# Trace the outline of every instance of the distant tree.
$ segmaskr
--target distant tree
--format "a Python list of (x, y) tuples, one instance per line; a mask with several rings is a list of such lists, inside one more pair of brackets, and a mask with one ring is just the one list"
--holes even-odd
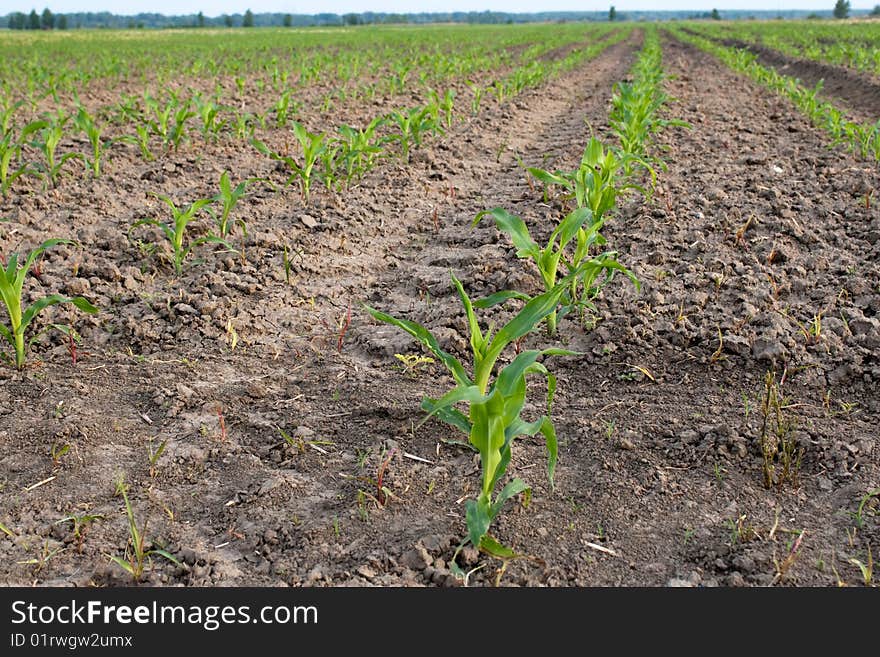
[(833, 16), (838, 19), (844, 19), (848, 18), (851, 7), (850, 0), (837, 0), (833, 10)]
[(68, 26), (67, 16), (65, 14), (61, 14), (56, 17), (56, 29), (61, 30), (67, 30)]
[(40, 29), (40, 17), (33, 8), (28, 16), (28, 20), (27, 29), (34, 30)]
[(805, 18), (808, 20), (817, 20), (821, 19), (821, 16), (815, 13), (811, 13)]
[(230, 28), (234, 26), (234, 21), (231, 15), (225, 15), (223, 16), (224, 24), (227, 28)]
[(283, 18), (283, 26), (286, 27), (291, 27), (292, 25), (292, 15), (290, 14), (285, 14)]
[(10, 29), (24, 30), (27, 25), (27, 17), (24, 13), (20, 12), (14, 12), (10, 17), (9, 21), (9, 25)]
[(205, 19), (204, 15), (202, 11), (200, 11), (197, 15), (197, 26), (201, 28), (205, 27)]
[(615, 21), (617, 17), (617, 13), (615, 7), (612, 5), (609, 10), (608, 19), (611, 22)]
[(343, 16), (343, 20), (344, 24), (349, 25), (357, 25), (362, 22), (361, 18), (358, 14), (354, 13), (350, 13)]
[(880, 5), (875, 5), (873, 9), (870, 13), (869, 15), (875, 17), (880, 16)]
[(247, 9), (244, 15), (242, 25), (244, 27), (254, 27), (254, 16), (251, 10)]
[(721, 20), (721, 16), (717, 9), (713, 9), (711, 13), (710, 18), (713, 20)]
[(52, 12), (47, 8), (45, 8), (42, 13), (40, 20), (40, 25), (41, 29), (46, 30), (50, 30), (54, 28), (55, 21)]

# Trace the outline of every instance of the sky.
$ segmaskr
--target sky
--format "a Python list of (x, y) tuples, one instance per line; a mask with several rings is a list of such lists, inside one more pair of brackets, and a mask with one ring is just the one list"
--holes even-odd
[[(201, 12), (210, 17), (244, 12), (249, 7), (254, 13), (270, 12), (303, 14), (363, 12), (368, 11), (402, 13), (490, 10), (508, 12), (561, 11), (605, 11), (613, 3), (619, 12), (657, 9), (696, 11), (704, 12), (712, 9), (775, 10), (803, 9), (808, 10), (831, 10), (835, 0), (567, 0), (547, 0), (538, 4), (531, 0), (430, 0), (417, 3), (410, 0), (128, 0), (124, 3), (112, 0), (0, 0), (0, 14), (16, 11), (29, 12), (32, 8), (40, 12), (47, 6), (55, 13), (110, 11), (117, 14), (130, 15), (142, 12), (184, 15)], [(879, 0), (851, 0), (852, 9), (871, 9)]]

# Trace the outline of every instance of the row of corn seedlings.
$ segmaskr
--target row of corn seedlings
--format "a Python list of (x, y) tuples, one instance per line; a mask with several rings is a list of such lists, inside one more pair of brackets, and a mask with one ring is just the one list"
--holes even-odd
[[(247, 226), (243, 219), (232, 214), (238, 203), (246, 194), (249, 186), (256, 182), (268, 182), (262, 179), (246, 179), (233, 186), (228, 172), (223, 171), (219, 181), (219, 191), (215, 196), (198, 200), (181, 209), (167, 196), (155, 194), (171, 210), (171, 220), (167, 222), (152, 218), (141, 219), (132, 224), (129, 233), (142, 226), (152, 226), (158, 228), (169, 243), (175, 272), (181, 273), (184, 260), (199, 245), (208, 243), (219, 244), (231, 251), (235, 250), (228, 240), (237, 226), (246, 236)], [(0, 335), (13, 349), (15, 366), (21, 368), (25, 365), (27, 347), (49, 329), (60, 330), (74, 340), (75, 332), (70, 326), (53, 324), (38, 332), (26, 342), (25, 333), (40, 312), (50, 306), (58, 304), (70, 304), (83, 311), (94, 315), (99, 310), (83, 297), (69, 297), (59, 294), (50, 294), (25, 305), (24, 284), (29, 274), (50, 248), (61, 245), (80, 246), (70, 239), (48, 239), (25, 255), (14, 251), (6, 258), (0, 257), (0, 298), (6, 310), (9, 321), (8, 327), (0, 322)], [(203, 236), (192, 238), (187, 231), (189, 224), (196, 220), (200, 212), (209, 213), (214, 219), (216, 229)]]
[[(466, 363), (445, 351), (436, 337), (422, 325), (367, 306), (366, 310), (377, 320), (396, 326), (416, 339), (448, 368), (455, 386), (438, 399), (425, 398), (421, 404), (427, 419), (434, 416), (468, 435), (469, 444), (480, 454), (482, 473), (480, 490), (475, 499), (466, 500), (465, 518), (468, 534), (459, 549), (468, 543), (498, 558), (510, 558), (516, 555), (488, 532), (506, 501), (521, 493), (530, 494), (530, 487), (518, 478), (504, 481), (516, 437), (542, 435), (547, 449), (547, 473), (552, 486), (558, 455), (557, 435), (550, 415), (557, 380), (540, 358), (576, 354), (557, 346), (521, 350), (518, 343), (545, 322), (550, 340), (556, 335), (558, 316), (578, 307), (586, 296), (591, 304), (601, 288), (611, 280), (615, 271), (623, 271), (638, 286), (635, 276), (617, 261), (612, 251), (596, 255), (594, 247), (606, 244), (599, 231), (621, 190), (630, 183), (634, 168), (623, 165), (645, 153), (647, 136), (666, 124), (657, 114), (660, 102), (647, 103), (640, 93), (626, 93), (617, 105), (620, 111), (639, 119), (640, 133), (631, 132), (629, 118), (615, 123), (620, 137), (631, 136), (630, 151), (607, 148), (594, 138), (586, 148), (581, 169), (568, 174), (533, 171), (538, 178), (565, 187), (578, 206), (558, 222), (544, 248), (532, 238), (524, 221), (500, 207), (477, 214), (474, 224), (491, 215), (500, 231), (509, 234), (519, 257), (532, 260), (541, 274), (545, 290), (533, 296), (524, 291), (504, 290), (473, 302), (459, 278), (450, 274), (467, 318), (470, 352)], [(655, 33), (641, 56), (637, 84), (654, 101), (662, 99), (659, 45)], [(531, 423), (521, 417), (527, 394), (528, 377), (537, 375), (547, 380), (546, 412)], [(509, 321), (496, 330), (492, 324), (484, 329), (476, 310), (513, 300), (522, 305)], [(646, 105), (652, 108), (647, 119), (640, 109)], [(511, 346), (515, 354), (504, 357)]]
[[(144, 160), (156, 159), (157, 140), (161, 152), (176, 151), (191, 137), (191, 122), (196, 120), (199, 133), (206, 142), (217, 142), (224, 133), (253, 141), (256, 128), (281, 127), (296, 123), (292, 118), (300, 108), (287, 89), (265, 114), (252, 114), (221, 103), (217, 94), (208, 96), (193, 91), (189, 97), (172, 88), (160, 99), (145, 91), (141, 97), (125, 96), (114, 106), (110, 122), (134, 125), (134, 133), (106, 138), (108, 123), (100, 118), (101, 112), (91, 113), (77, 100), (76, 113), (68, 115), (61, 109), (25, 125), (17, 135), (13, 119), (23, 100), (0, 106), (3, 130), (0, 145), (0, 195), (6, 195), (14, 182), (22, 177), (35, 176), (44, 181), (44, 186), (56, 185), (66, 162), (79, 159), (94, 176), (100, 175), (103, 161), (114, 144), (136, 144)], [(319, 175), (328, 188), (342, 189), (361, 177), (387, 152), (387, 144), (395, 142), (404, 161), (408, 160), (411, 148), (419, 146), (425, 133), (440, 134), (453, 125), (454, 90), (429, 89), (424, 105), (414, 108), (396, 110), (371, 122), (363, 129), (343, 125), (338, 128), (339, 137), (326, 137), (318, 142), (306, 141), (303, 126), (294, 126), (294, 132), (303, 150), (303, 160), (320, 157)], [(627, 33), (622, 31), (613, 38), (576, 50), (564, 59), (551, 63), (532, 62), (486, 87), (472, 85), (474, 97), (471, 107), (475, 113), (487, 88), (502, 102), (579, 61), (593, 57)], [(293, 177), (301, 180), (304, 198), (308, 197), (311, 173), (316, 167), (296, 164), (286, 155), (271, 152), (259, 139), (257, 147), (263, 152), (290, 165)], [(86, 139), (89, 147), (86, 153), (70, 151), (56, 157), (62, 139), (73, 141), (79, 134)], [(397, 127), (380, 138), (376, 133), (385, 126)]]
[(599, 36), (610, 31), (612, 26), (584, 25), (518, 26), (423, 27), (416, 31), (373, 26), (369, 29), (322, 31), (283, 30), (231, 31), (220, 34), (214, 31), (117, 33), (93, 31), (56, 34), (11, 34), (0, 46), (0, 96), (6, 88), (18, 98), (37, 104), (41, 99), (84, 90), (89, 85), (162, 89), (176, 85), (183, 77), (214, 81), (227, 89), (263, 93), (316, 84), (344, 87), (354, 92), (368, 77), (380, 79), (375, 89), (382, 94), (410, 80), (432, 86), (444, 84), (456, 76), (469, 77), (488, 70), (523, 64), (553, 48), (582, 40), (587, 35)]
[[(425, 133), (441, 134), (453, 124), (454, 94), (432, 91), (426, 106), (392, 113), (375, 119), (363, 129), (341, 126), (337, 136), (311, 132), (294, 120), (291, 125), (302, 154), (298, 157), (275, 152), (256, 138), (251, 141), (259, 151), (286, 165), (290, 172), (287, 183), (299, 182), (303, 198), (308, 201), (313, 180), (316, 176), (329, 188), (340, 188), (358, 180), (387, 152), (389, 143), (397, 143), (401, 158), (407, 160), (411, 148), (421, 145)], [(80, 159), (94, 176), (100, 175), (102, 162), (110, 146), (116, 141), (134, 140), (130, 138), (104, 139), (104, 126), (80, 104), (75, 117), (61, 113), (27, 124), (18, 134), (10, 119), (18, 104), (13, 104), (0, 115), (3, 134), (0, 143), (0, 191), (5, 196), (15, 180), (25, 175), (37, 175), (47, 184), (57, 184), (64, 163)], [(234, 251), (229, 239), (236, 225), (247, 231), (243, 220), (231, 218), (231, 213), (254, 179), (243, 180), (233, 188), (228, 172), (220, 177), (219, 193), (213, 197), (197, 199), (181, 208), (167, 195), (153, 194), (170, 209), (171, 219), (145, 218), (133, 223), (128, 233), (144, 227), (155, 227), (168, 242), (175, 271), (180, 274), (186, 259), (195, 248), (204, 244), (215, 244)], [(14, 349), (16, 367), (23, 367), (25, 360), (25, 331), (40, 311), (52, 304), (69, 303), (92, 314), (98, 310), (85, 299), (52, 295), (36, 302), (22, 313), (23, 282), (33, 264), (46, 250), (69, 240), (48, 240), (28, 254), (19, 265), (19, 254), (12, 253), (3, 271), (2, 297), (10, 319), (10, 327), (0, 326), (1, 334)], [(184, 100), (171, 91), (168, 102), (161, 104), (146, 93), (143, 98), (149, 113), (144, 125), (138, 126), (138, 142), (145, 154), (152, 156), (148, 141), (150, 136), (159, 136), (166, 148), (177, 148), (184, 137), (186, 120), (201, 115), (205, 126), (216, 120), (216, 113), (192, 110), (192, 99)], [(615, 37), (574, 52), (551, 66), (529, 66), (530, 72), (507, 82), (505, 94), (515, 94), (576, 62), (591, 58), (629, 33), (623, 31)], [(71, 119), (73, 126), (87, 138), (90, 149), (87, 153), (69, 152), (58, 155), (57, 148)], [(217, 228), (195, 238), (187, 228), (205, 211), (214, 217)], [(25, 147), (39, 150), (44, 156), (42, 161), (27, 161), (21, 156)], [(385, 125), (396, 126), (397, 131), (380, 137), (378, 130)], [(137, 111), (132, 104), (126, 111), (133, 116)]]
[[(557, 186), (564, 190), (562, 201), (574, 206), (544, 248), (539, 248), (523, 221), (498, 208), (489, 213), (500, 230), (508, 234), (518, 249), (519, 257), (532, 259), (540, 271), (546, 290), (556, 285), (560, 262), (565, 262), (569, 272), (582, 267), (582, 275), (572, 282), (569, 294), (559, 313), (595, 311), (593, 301), (618, 270), (632, 276), (616, 259), (616, 252), (607, 251), (598, 256), (591, 256), (591, 250), (606, 243), (600, 231), (614, 209), (621, 194), (631, 189), (647, 194), (639, 179), (642, 172), (649, 174), (652, 186), (656, 176), (655, 167), (663, 162), (648, 153), (654, 133), (669, 126), (687, 126), (684, 122), (661, 118), (660, 111), (669, 98), (663, 90), (662, 54), (656, 30), (647, 30), (643, 48), (632, 71), (633, 83), (620, 82), (614, 86), (609, 123), (621, 146), (611, 146), (594, 137), (589, 140), (577, 168), (570, 171), (549, 171), (538, 168), (528, 168), (528, 172), (544, 185), (544, 197), (547, 202), (550, 187)], [(479, 302), (486, 307), (516, 297), (516, 292), (504, 291)], [(549, 334), (555, 335), (558, 315), (552, 312), (547, 321)], [(570, 241), (574, 250), (568, 259), (562, 255)]]
[[(0, 105), (22, 104), (35, 114), (50, 98), (57, 107), (65, 97), (89, 98), (91, 84), (109, 81), (89, 68), (97, 65), (100, 72), (119, 77), (125, 98), (125, 88), (142, 88), (146, 97), (177, 96), (181, 79), (210, 76), (214, 90), (191, 91), (190, 96), (210, 97), (219, 106), (246, 110), (243, 104), (249, 93), (259, 98), (276, 95), (282, 108), (292, 95), (298, 98), (311, 88), (323, 91), (321, 103), (327, 110), (335, 99), (368, 99), (405, 93), (421, 96), (433, 88), (449, 86), (454, 80), (469, 80), (484, 73), (526, 66), (535, 58), (560, 45), (580, 41), (587, 35), (602, 36), (606, 28), (574, 28), (559, 30), (510, 30), (485, 34), (474, 40), (461, 37), (466, 30), (448, 33), (440, 42), (423, 40), (406, 31), (372, 31), (364, 44), (364, 32), (356, 32), (336, 48), (328, 49), (321, 39), (298, 38), (293, 48), (279, 46), (290, 36), (266, 31), (251, 50), (237, 39), (233, 47), (214, 36), (187, 34), (188, 41), (203, 41), (197, 60), (187, 61), (184, 39), (166, 45), (163, 39), (138, 35), (141, 52), (130, 51), (130, 41), (111, 40), (112, 49), (122, 51), (126, 57), (94, 51), (95, 42), (105, 41), (98, 34), (85, 39), (78, 34), (65, 38), (63, 51), (56, 50), (58, 44), (48, 35), (37, 40), (41, 51), (34, 53), (35, 44), (0, 45)], [(128, 65), (140, 72), (118, 73)], [(246, 111), (257, 116), (261, 111), (251, 107)], [(176, 99), (161, 100), (163, 107)], [(332, 43), (335, 39), (327, 35), (323, 41)], [(159, 42), (168, 48), (157, 51)], [(63, 64), (54, 61), (63, 54)], [(110, 58), (114, 65), (101, 63)]]
[(779, 73), (758, 63), (756, 55), (748, 50), (726, 47), (706, 38), (692, 34), (676, 28), (670, 28), (670, 32), (677, 38), (715, 56), (731, 69), (744, 74), (761, 85), (786, 97), (817, 126), (832, 136), (834, 144), (842, 144), (865, 159), (880, 160), (880, 121), (874, 124), (862, 124), (849, 120), (843, 112), (830, 103), (819, 98), (822, 88), (821, 83), (811, 89), (804, 86), (796, 79)]
[(845, 66), (873, 74), (880, 74), (880, 32), (870, 23), (861, 24), (853, 22), (815, 23), (791, 22), (790, 21), (755, 24), (744, 22), (737, 24), (713, 25), (695, 23), (688, 26), (690, 30), (715, 39), (731, 39), (760, 44), (791, 57)]
[[(311, 132), (298, 122), (291, 122), (299, 154), (278, 153), (256, 138), (250, 141), (258, 151), (285, 165), (289, 172), (286, 184), (298, 183), (304, 200), (308, 204), (313, 182), (317, 179), (329, 189), (342, 189), (359, 180), (383, 158), (390, 155), (389, 144), (397, 144), (399, 157), (407, 161), (411, 148), (421, 145), (425, 133), (442, 134), (453, 125), (454, 95), (448, 91), (442, 96), (433, 90), (427, 105), (378, 117), (361, 129), (345, 125), (338, 127), (338, 135)], [(179, 274), (186, 258), (196, 246), (207, 243), (219, 244), (229, 249), (233, 248), (227, 240), (230, 232), (229, 211), (245, 193), (245, 187), (256, 179), (240, 182), (233, 195), (228, 176), (225, 172), (221, 180), (221, 194), (211, 199), (197, 199), (184, 208), (178, 208), (168, 196), (155, 195), (170, 208), (172, 216), (169, 222), (153, 218), (139, 220), (132, 227), (152, 226), (158, 228), (170, 244), (175, 271)], [(217, 230), (191, 240), (186, 229), (207, 206), (216, 201), (225, 201), (224, 210), (217, 222)], [(572, 54), (564, 63), (591, 58), (623, 37), (618, 37)], [(381, 135), (380, 128), (391, 125), (393, 129)], [(542, 69), (544, 77), (552, 69)], [(608, 258), (608, 267), (613, 266), (613, 261)], [(517, 87), (513, 93), (523, 90)]]

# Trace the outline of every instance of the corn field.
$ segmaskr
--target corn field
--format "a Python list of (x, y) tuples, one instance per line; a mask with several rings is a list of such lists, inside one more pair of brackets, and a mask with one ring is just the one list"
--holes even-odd
[(158, 586), (803, 586), (872, 585), (873, 555), (880, 545), (880, 215), (874, 193), (880, 183), (880, 23), (692, 22), (230, 30), (31, 32), (3, 34), (0, 44), (0, 583), (9, 585)]

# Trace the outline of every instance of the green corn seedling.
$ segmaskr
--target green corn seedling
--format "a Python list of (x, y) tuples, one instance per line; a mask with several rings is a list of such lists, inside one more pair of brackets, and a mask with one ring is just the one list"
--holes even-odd
[(351, 184), (353, 179), (360, 178), (373, 167), (377, 158), (383, 151), (382, 143), (376, 136), (377, 129), (387, 121), (387, 117), (380, 116), (373, 119), (366, 128), (360, 130), (344, 124), (337, 129), (340, 134), (337, 142), (340, 146), (340, 159), (344, 166), (347, 184)]
[(37, 259), (47, 250), (59, 244), (75, 245), (74, 241), (63, 239), (51, 239), (44, 242), (29, 253), (21, 266), (19, 262), (19, 256), (16, 252), (11, 253), (5, 266), (0, 266), (0, 296), (9, 316), (9, 327), (0, 323), (0, 334), (14, 349), (16, 367), (21, 368), (25, 365), (26, 352), (25, 333), (31, 323), (40, 312), (51, 305), (69, 303), (83, 311), (92, 314), (99, 310), (83, 297), (69, 297), (59, 294), (54, 294), (43, 297), (24, 308), (22, 302), (22, 291), (27, 274)]
[(145, 124), (153, 135), (158, 136), (165, 145), (169, 142), (171, 116), (178, 102), (177, 97), (173, 95), (165, 105), (161, 107), (156, 99), (148, 93), (144, 93), (144, 104), (151, 113), (152, 118), (145, 118)]
[(86, 159), (87, 164), (91, 170), (94, 177), (99, 177), (100, 173), (101, 161), (106, 151), (112, 143), (112, 140), (102, 140), (101, 138), (103, 127), (97, 125), (94, 118), (84, 107), (80, 106), (75, 119), (76, 126), (86, 135), (92, 148), (91, 159)]
[(41, 126), (35, 132), (36, 139), (30, 145), (39, 149), (44, 157), (45, 163), (40, 165), (46, 178), (54, 187), (57, 183), (62, 167), (70, 159), (82, 159), (82, 153), (66, 153), (57, 158), (56, 151), (64, 135), (64, 129), (69, 117), (60, 114), (51, 120), (43, 121)]
[(290, 120), (291, 114), (296, 113), (298, 109), (299, 103), (291, 99), (292, 89), (287, 89), (280, 97), (273, 107), (277, 127), (281, 128), (286, 127)]
[(313, 171), (316, 164), (320, 159), (323, 152), (327, 147), (326, 141), (327, 133), (311, 133), (299, 123), (295, 121), (292, 124), (294, 133), (301, 147), (302, 153), (302, 165), (295, 158), (277, 153), (271, 150), (262, 142), (256, 139), (251, 142), (258, 151), (278, 161), (284, 162), (293, 172), (286, 184), (291, 184), (297, 177), (300, 181), (303, 199), (308, 204)]
[(320, 158), (320, 177), (328, 191), (332, 191), (338, 187), (341, 167), (341, 155), (342, 147), (337, 140), (329, 144), (321, 153)]
[[(493, 218), (498, 229), (509, 235), (516, 248), (518, 257), (531, 259), (538, 268), (546, 291), (552, 290), (557, 284), (557, 276), (564, 251), (570, 241), (576, 237), (578, 232), (587, 221), (592, 222), (592, 212), (587, 208), (580, 208), (568, 215), (553, 231), (546, 246), (542, 249), (532, 238), (526, 225), (521, 218), (512, 215), (502, 208), (480, 212), (473, 221), (475, 227), (485, 215), (489, 215)], [(526, 295), (513, 291), (504, 291), (492, 295), (476, 303), (476, 307), (488, 307), (511, 298), (528, 299)], [(548, 331), (551, 336), (556, 334), (557, 312), (554, 308), (546, 317)]]
[(10, 132), (12, 128), (12, 120), (15, 113), (24, 103), (21, 101), (4, 103), (2, 111), (0, 111), (0, 136), (4, 136)]
[(75, 515), (71, 514), (55, 522), (54, 525), (61, 525), (68, 522), (72, 523), (73, 536), (77, 543), (77, 549), (78, 553), (82, 554), (84, 541), (86, 533), (91, 524), (99, 520), (104, 519), (104, 516), (100, 514), (85, 514)]
[(204, 99), (198, 94), (194, 96), (194, 102), (197, 114), (201, 120), (201, 131), (203, 138), (207, 141), (217, 142), (221, 133), (228, 123), (228, 119), (220, 118), (220, 112), (225, 109), (215, 101), (210, 99)]
[(634, 168), (636, 162), (648, 171), (653, 181), (655, 176), (653, 168), (642, 160), (626, 153), (617, 152), (611, 148), (606, 149), (599, 139), (592, 137), (585, 149), (579, 167), (573, 171), (567, 172), (556, 171), (552, 173), (539, 168), (528, 168), (529, 173), (546, 185), (559, 185), (568, 191), (568, 197), (575, 200), (577, 207), (590, 207), (595, 220), (604, 220), (607, 213), (615, 207), (617, 197), (626, 189), (634, 189), (646, 194), (644, 188), (627, 180), (623, 175), (625, 170)]
[(234, 250), (232, 246), (225, 240), (215, 235), (211, 234), (188, 241), (186, 239), (187, 226), (194, 220), (201, 209), (214, 202), (214, 198), (197, 200), (182, 210), (167, 196), (155, 194), (154, 196), (164, 202), (170, 209), (172, 213), (172, 222), (168, 224), (152, 218), (141, 219), (133, 224), (129, 232), (141, 226), (150, 225), (159, 228), (169, 241), (172, 249), (175, 272), (179, 275), (182, 271), (183, 262), (190, 252), (197, 246), (207, 243), (214, 243), (222, 245), (229, 249)]
[(219, 194), (212, 199), (221, 203), (222, 207), (219, 217), (215, 215), (219, 236), (224, 238), (231, 234), (234, 225), (238, 225), (245, 236), (248, 234), (245, 220), (241, 217), (232, 222), (230, 215), (240, 200), (246, 195), (248, 185), (264, 179), (256, 178), (249, 178), (239, 183), (233, 188), (227, 170), (221, 174), (219, 185)]
[(434, 90), (428, 91), (428, 101), (425, 105), (427, 121), (427, 127), (432, 131), (434, 135), (440, 134), (444, 134), (440, 116), (443, 109), (443, 102), (438, 93)]
[[(557, 379), (537, 360), (543, 356), (573, 354), (562, 349), (527, 350), (518, 354), (492, 378), (499, 358), (507, 346), (529, 333), (554, 310), (565, 292), (567, 285), (562, 284), (528, 301), (518, 314), (493, 335), (491, 326), (485, 333), (480, 327), (472, 303), (459, 280), (452, 274), (452, 279), (465, 309), (469, 327), (473, 363), (471, 376), (459, 360), (442, 349), (434, 335), (420, 324), (407, 320), (398, 319), (367, 306), (367, 311), (376, 319), (404, 330), (426, 347), (452, 374), (456, 386), (439, 399), (426, 398), (421, 405), (429, 417), (435, 416), (467, 434), (471, 445), (481, 454), (482, 482), (479, 496), (466, 502), (467, 539), (475, 546), (497, 556), (508, 557), (514, 553), (488, 534), (490, 526), (508, 499), (530, 489), (521, 479), (513, 479), (495, 493), (508, 468), (514, 439), (519, 436), (533, 436), (539, 432), (544, 436), (548, 455), (548, 476), (552, 484), (558, 454), (557, 437), (549, 415)], [(533, 374), (543, 375), (548, 381), (547, 414), (529, 423), (520, 417), (526, 398), (526, 378)], [(459, 403), (468, 404), (467, 415), (453, 407)]]
[(408, 110), (396, 110), (388, 117), (398, 125), (400, 133), (392, 135), (388, 138), (399, 142), (401, 150), (401, 158), (408, 163), (411, 148), (420, 146), (422, 142), (422, 136), (424, 132), (437, 126), (436, 120), (431, 115), (430, 107), (422, 107)]
[(138, 122), (142, 120), (142, 113), (138, 98), (134, 95), (122, 94), (121, 98), (116, 104), (112, 106), (113, 116), (112, 121), (116, 124), (122, 125), (131, 122)]
[(147, 549), (147, 541), (146, 537), (147, 521), (139, 529), (131, 504), (127, 495), (127, 486), (121, 478), (117, 483), (117, 495), (122, 495), (124, 502), (128, 524), (129, 539), (124, 558), (113, 555), (108, 555), (110, 560), (125, 570), (132, 578), (135, 583), (139, 582), (144, 572), (148, 559), (154, 555), (160, 556), (180, 566), (179, 561), (166, 550), (157, 548)]
[[(663, 90), (664, 73), (662, 67), (662, 51), (656, 29), (646, 31), (645, 44), (633, 69), (633, 82), (627, 83), (621, 82), (615, 85), (612, 97), (612, 109), (609, 115), (609, 124), (620, 140), (622, 152), (641, 158), (645, 157), (654, 134), (668, 127), (690, 127), (689, 123), (679, 120), (669, 120), (660, 118), (660, 109), (672, 99)], [(628, 166), (633, 160), (624, 160), (625, 175), (631, 174)]]
[(479, 113), (481, 102), (486, 89), (478, 83), (469, 81), (468, 84), (473, 94), (471, 105), (471, 113), (475, 116)]
[(192, 100), (188, 99), (183, 103), (175, 93), (171, 91), (170, 96), (163, 106), (148, 93), (144, 95), (144, 103), (152, 113), (152, 118), (147, 118), (146, 123), (151, 133), (159, 137), (167, 150), (173, 146), (176, 152), (185, 137), (186, 129), (186, 122), (197, 114), (191, 108)]
[(179, 149), (180, 145), (186, 137), (186, 122), (191, 118), (196, 116), (196, 112), (191, 110), (191, 100), (188, 99), (185, 103), (176, 108), (173, 115), (174, 120), (166, 142), (166, 147), (173, 145), (175, 152)]
[(151, 161), (156, 158), (150, 148), (150, 131), (147, 125), (135, 125), (136, 136), (132, 136), (124, 137), (123, 140), (129, 143), (133, 143), (137, 145), (141, 151), (141, 155), (145, 161)]
[(447, 128), (451, 128), (453, 122), (454, 100), (455, 94), (454, 90), (449, 89), (445, 91), (443, 96), (439, 101), (440, 108), (444, 115), (445, 122)]
[(234, 114), (233, 119), (233, 131), (238, 139), (248, 139), (252, 138), (256, 127), (259, 123), (258, 117), (253, 114), (244, 112)]
[(487, 89), (494, 95), (499, 104), (503, 104), (507, 98), (508, 87), (503, 80), (495, 80)]
[[(599, 231), (603, 220), (595, 221), (589, 208), (580, 208), (567, 215), (552, 232), (546, 246), (542, 249), (532, 237), (526, 225), (521, 218), (512, 215), (501, 207), (478, 213), (473, 223), (477, 224), (486, 214), (493, 218), (498, 229), (508, 235), (516, 248), (518, 257), (531, 259), (538, 269), (546, 292), (556, 287), (561, 273), (569, 280), (569, 292), (560, 299), (562, 306), (560, 311), (555, 310), (548, 314), (546, 319), (548, 333), (552, 336), (556, 334), (559, 315), (565, 315), (575, 305), (591, 307), (590, 302), (598, 293), (601, 288), (611, 280), (615, 271), (621, 271), (639, 287), (638, 281), (630, 271), (616, 260), (614, 252), (607, 252), (593, 258), (589, 256), (590, 246), (606, 244)], [(507, 290), (491, 295), (474, 303), (475, 307), (487, 308), (510, 299), (529, 300), (529, 296), (517, 291)], [(571, 255), (566, 256), (566, 248), (573, 243), (576, 247)], [(606, 274), (603, 281), (598, 280), (601, 273)], [(560, 272), (560, 264), (565, 267), (565, 272)]]
[(7, 131), (0, 139), (0, 195), (5, 197), (14, 182), (19, 178), (26, 175), (39, 175), (37, 171), (31, 169), (29, 163), (19, 161), (22, 150), (22, 146), (27, 138), (35, 132), (42, 129), (45, 125), (45, 121), (35, 121), (26, 125), (22, 130), (18, 139), (14, 138), (12, 130)]

